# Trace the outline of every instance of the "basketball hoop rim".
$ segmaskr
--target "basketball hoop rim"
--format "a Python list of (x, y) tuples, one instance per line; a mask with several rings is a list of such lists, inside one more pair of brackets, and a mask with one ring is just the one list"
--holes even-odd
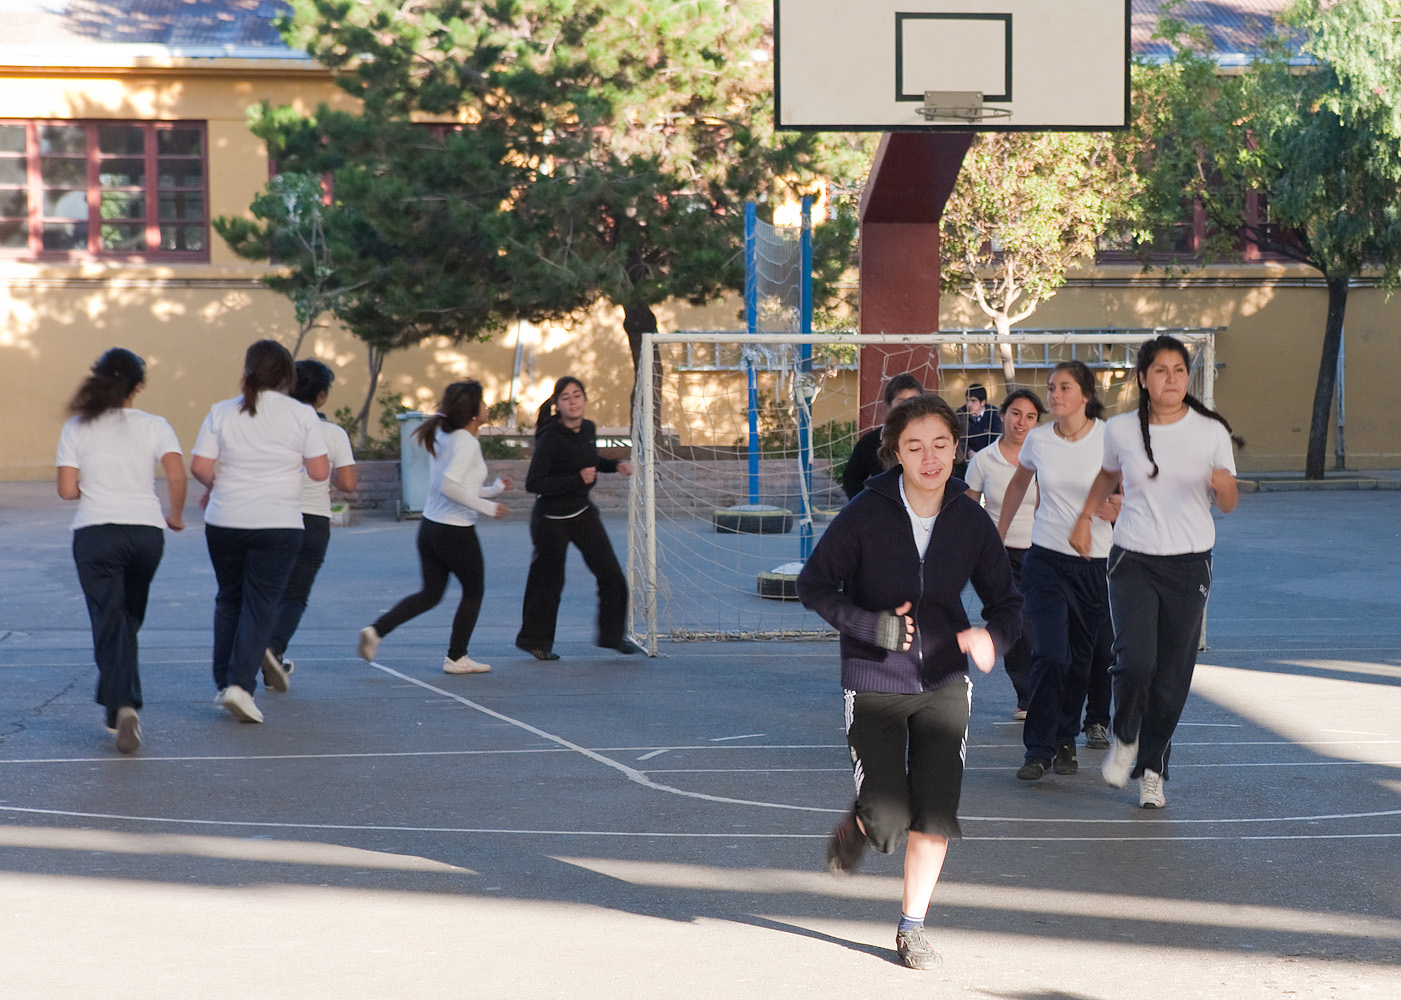
[(957, 122), (968, 124), (997, 119), (1010, 118), (1013, 109), (983, 106), (974, 108), (920, 107), (917, 112), (927, 121), (933, 123), (940, 121)]

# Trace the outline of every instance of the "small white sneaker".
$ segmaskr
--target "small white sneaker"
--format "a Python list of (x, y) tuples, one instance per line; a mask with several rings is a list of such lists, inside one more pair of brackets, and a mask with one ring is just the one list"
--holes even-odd
[(269, 649), (265, 649), (262, 667), (262, 674), (265, 686), (270, 690), (281, 693), (287, 692), (289, 687), (288, 676), (289, 672), (275, 654)]
[(253, 696), (241, 687), (237, 685), (231, 685), (220, 691), (215, 700), (216, 704), (225, 709), (239, 721), (250, 723), (263, 723), (263, 715), (256, 705)]
[(1140, 807), (1147, 809), (1159, 809), (1165, 807), (1164, 781), (1160, 774), (1146, 768), (1140, 779)]
[(443, 667), (444, 672), (448, 674), (462, 674), (483, 673), (491, 671), (490, 665), (474, 660), (465, 654), (456, 660), (445, 656)]
[(1137, 754), (1137, 741), (1130, 743), (1124, 743), (1115, 736), (1101, 766), (1101, 772), (1104, 779), (1111, 787), (1120, 788), (1125, 786), (1135, 763)]
[(381, 641), (381, 637), (373, 626), (368, 626), (360, 631), (357, 650), (360, 657), (368, 662), (373, 660)]
[(139, 748), (141, 741), (141, 730), (138, 715), (135, 709), (128, 705), (118, 709), (116, 717), (116, 747), (119, 752), (126, 754), (132, 753)]

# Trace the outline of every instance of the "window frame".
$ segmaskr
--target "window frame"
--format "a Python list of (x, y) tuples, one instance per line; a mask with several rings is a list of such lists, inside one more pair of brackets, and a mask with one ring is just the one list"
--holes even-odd
[[(4, 157), (24, 160), (27, 209), (24, 221), (28, 236), (25, 247), (0, 247), (0, 259), (44, 262), (118, 261), (122, 262), (209, 263), (211, 245), (208, 123), (204, 120), (180, 120), (0, 118), (0, 125), (25, 127), (25, 149), (22, 155), (11, 152)], [(44, 225), (81, 221), (46, 214), (45, 193), (66, 189), (44, 185), (43, 169), (45, 161), (65, 158), (65, 153), (44, 154), (40, 130), (50, 127), (71, 127), (84, 129), (84, 195), (87, 208), (85, 245), (79, 248), (45, 249)], [(139, 160), (144, 164), (141, 185), (104, 185), (101, 180), (104, 161)], [(143, 152), (103, 151), (99, 131), (105, 128), (138, 128)], [(124, 224), (143, 230), (142, 246), (131, 249), (107, 249), (102, 246), (104, 225)], [(161, 184), (161, 161), (193, 161), (198, 159), (198, 186)], [(115, 193), (134, 195), (144, 200), (141, 216), (103, 218), (103, 196)], [(162, 197), (196, 194), (203, 204), (198, 217), (161, 219)], [(162, 225), (197, 228), (202, 244), (201, 250), (162, 249)], [(198, 154), (161, 153), (161, 132), (196, 131), (199, 137)], [(5, 216), (8, 223), (20, 216)], [(12, 183), (5, 190), (20, 189)]]

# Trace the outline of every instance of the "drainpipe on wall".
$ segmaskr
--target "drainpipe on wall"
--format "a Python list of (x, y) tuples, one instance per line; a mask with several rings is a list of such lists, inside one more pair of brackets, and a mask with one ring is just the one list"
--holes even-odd
[(1345, 470), (1345, 349), (1345, 327), (1340, 333), (1337, 365), (1335, 395), (1336, 399), (1335, 467), (1336, 470)]

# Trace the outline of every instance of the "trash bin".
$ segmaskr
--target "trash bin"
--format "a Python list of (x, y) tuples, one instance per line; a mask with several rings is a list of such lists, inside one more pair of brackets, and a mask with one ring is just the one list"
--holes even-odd
[(412, 436), (429, 415), (419, 412), (409, 412), (397, 415), (400, 434), (400, 458), (399, 462), (401, 489), (401, 497), (396, 506), (396, 520), (420, 516), (426, 503), (429, 480), (429, 455)]

